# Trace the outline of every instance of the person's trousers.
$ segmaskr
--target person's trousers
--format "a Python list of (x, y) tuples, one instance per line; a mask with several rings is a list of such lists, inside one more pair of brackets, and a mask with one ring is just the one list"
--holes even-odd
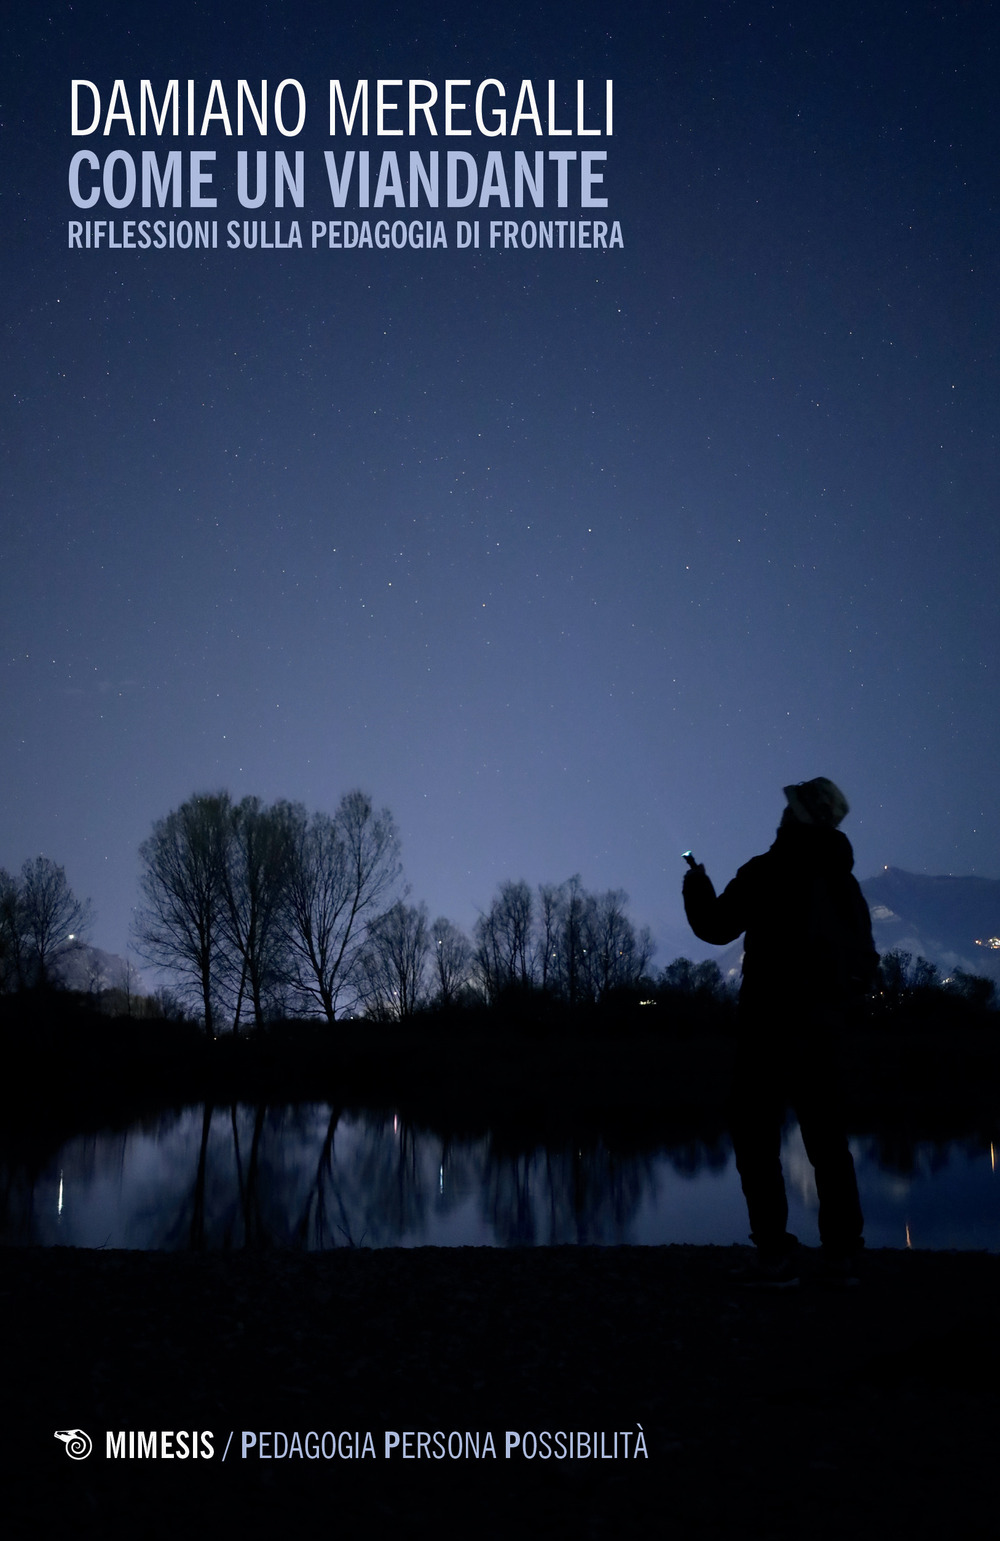
[(795, 1243), (787, 1232), (788, 1206), (780, 1155), (785, 1118), (789, 1105), (797, 1116), (806, 1153), (814, 1169), (819, 1205), (819, 1229), (822, 1246), (832, 1254), (848, 1256), (862, 1247), (863, 1218), (853, 1162), (846, 1135), (836, 1043), (837, 1015), (831, 1011), (790, 1011), (777, 1006), (772, 1013), (757, 1007), (752, 1012), (741, 1009), (741, 1031), (730, 1103), (730, 1130), (755, 1245), (764, 1252), (782, 1253)]

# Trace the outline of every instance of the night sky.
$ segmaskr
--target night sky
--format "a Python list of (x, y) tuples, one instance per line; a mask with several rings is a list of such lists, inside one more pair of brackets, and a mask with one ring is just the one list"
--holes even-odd
[[(3, 25), (3, 212), (2, 627), (4, 768), (0, 863), (11, 870), (44, 851), (96, 905), (95, 943), (124, 954), (138, 889), (138, 847), (155, 820), (198, 790), (288, 798), (330, 811), (356, 785), (396, 815), (412, 899), (468, 928), (505, 878), (623, 887), (661, 945), (655, 963), (706, 952), (688, 938), (680, 908), (681, 851), (691, 846), (720, 883), (773, 837), (785, 783), (825, 774), (844, 787), (859, 877), (884, 866), (1000, 877), (997, 684), (997, 26), (987, 4), (744, 4), (483, 6), (471, 20), (452, 5), (54, 3), (9, 10)], [(550, 176), (544, 210), (423, 209), (449, 231), (448, 250), (309, 250), (311, 219), (414, 218), (412, 211), (332, 209), (322, 161), (330, 147), (425, 153), (602, 149), (606, 210), (557, 208)], [(615, 81), (612, 137), (430, 138), (328, 138), (329, 78), (463, 79), (504, 81), (510, 112), (522, 79), (554, 80), (569, 123), (579, 77), (601, 122), (605, 79)], [(302, 136), (181, 136), (70, 135), (70, 80), (125, 81), (135, 106), (141, 80), (195, 79), (200, 111), (215, 76), (233, 102), (238, 77), (300, 80), (309, 106)], [(218, 210), (74, 208), (67, 170), (77, 150), (216, 149)], [(510, 219), (618, 219), (621, 250), (455, 250), (456, 218)], [(68, 250), (70, 219), (218, 218), (217, 251)], [(236, 153), (305, 152), (305, 208), (241, 210), (234, 190)], [(225, 250), (227, 220), (299, 218), (304, 250)]]

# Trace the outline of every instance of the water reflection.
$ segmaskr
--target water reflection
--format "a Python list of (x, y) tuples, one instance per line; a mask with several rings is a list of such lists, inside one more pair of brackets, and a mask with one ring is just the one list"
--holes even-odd
[[(560, 1143), (492, 1134), (459, 1137), (418, 1129), (395, 1115), (349, 1113), (329, 1104), (192, 1108), (161, 1115), (121, 1132), (77, 1137), (53, 1151), (7, 1150), (0, 1162), (0, 1240), (8, 1243), (156, 1249), (263, 1248), (327, 1249), (340, 1246), (632, 1244), (746, 1241), (745, 1212), (727, 1138), (721, 1134), (676, 1140), (654, 1149), (623, 1151), (595, 1136)], [(917, 1142), (896, 1135), (854, 1140), (869, 1245), (1000, 1248), (1000, 1188), (989, 1138)], [(784, 1150), (793, 1231), (814, 1245), (816, 1201), (812, 1173), (796, 1128), (790, 1129)]]

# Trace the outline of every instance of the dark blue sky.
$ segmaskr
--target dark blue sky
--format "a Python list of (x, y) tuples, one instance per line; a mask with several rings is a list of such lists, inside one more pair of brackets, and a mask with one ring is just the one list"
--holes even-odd
[[(55, 4), (4, 24), (2, 563), (4, 786), (0, 862), (11, 869), (44, 850), (96, 904), (98, 944), (124, 952), (137, 891), (137, 848), (153, 821), (193, 792), (225, 787), (329, 809), (356, 784), (396, 814), (412, 896), (467, 927), (503, 878), (622, 887), (661, 941), (660, 965), (686, 945), (679, 900), (680, 851), (691, 845), (720, 881), (771, 839), (785, 782), (827, 774), (847, 792), (859, 876), (882, 866), (1000, 876), (998, 810), (996, 24), (986, 4), (839, 6), (812, 17), (801, 4), (563, 5), (482, 8), (474, 19), (430, 5), (93, 4)], [(375, 140), (371, 151), (604, 148), (606, 215), (621, 222), (624, 248), (612, 251), (309, 251), (309, 220), (334, 215), (321, 171), (329, 78), (521, 79), (616, 92), (611, 139)], [(305, 134), (265, 145), (307, 156), (306, 207), (258, 214), (301, 219), (305, 251), (222, 250), (225, 220), (245, 217), (232, 188), (236, 152), (260, 139), (70, 137), (70, 79), (155, 83), (239, 78), (302, 81), (310, 108)], [(75, 210), (66, 175), (79, 148), (216, 148), (221, 248), (212, 252), (67, 250), (71, 218), (194, 217), (190, 210)], [(534, 219), (592, 215), (552, 203)]]

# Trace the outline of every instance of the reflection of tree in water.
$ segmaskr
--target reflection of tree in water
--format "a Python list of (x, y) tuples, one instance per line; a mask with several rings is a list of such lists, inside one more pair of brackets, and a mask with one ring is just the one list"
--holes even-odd
[[(297, 1247), (324, 1249), (345, 1245), (383, 1246), (424, 1237), (431, 1217), (444, 1218), (472, 1199), (502, 1245), (532, 1245), (552, 1241), (617, 1241), (652, 1184), (651, 1158), (618, 1158), (600, 1144), (582, 1149), (525, 1152), (507, 1149), (486, 1137), (470, 1140), (425, 1132), (393, 1115), (348, 1116), (333, 1106), (208, 1105), (148, 1122), (141, 1132), (149, 1137), (138, 1177), (138, 1199), (124, 1221), (132, 1241), (150, 1249)], [(68, 1184), (123, 1170), (137, 1147), (132, 1132), (115, 1136), (91, 1136), (69, 1142), (55, 1157), (47, 1149), (40, 1173), (10, 1160), (0, 1168), (3, 1237), (9, 1240), (57, 1242), (56, 1191), (60, 1171)], [(683, 1159), (684, 1170), (693, 1169), (693, 1157)], [(44, 1224), (35, 1213), (36, 1190)]]
[(0, 1242), (6, 1246), (36, 1243), (34, 1199), (38, 1176), (24, 1164), (7, 1159), (0, 1159)]
[[(55, 1136), (7, 1136), (0, 1151), (0, 1239), (7, 1242), (79, 1242), (80, 1215), (86, 1216), (92, 1244), (106, 1202), (114, 1243), (164, 1249), (250, 1247), (327, 1249), (347, 1245), (381, 1246), (425, 1240), (434, 1225), (467, 1204), (500, 1246), (626, 1242), (642, 1205), (656, 1206), (659, 1188), (670, 1188), (672, 1171), (685, 1179), (725, 1169), (731, 1153), (724, 1133), (675, 1131), (657, 1148), (623, 1154), (609, 1147), (595, 1130), (572, 1146), (529, 1137), (524, 1130), (468, 1138), (420, 1129), (392, 1114), (349, 1114), (327, 1103), (272, 1107), (244, 1104), (182, 1110), (148, 1120), (125, 1133), (84, 1136), (61, 1144)], [(990, 1152), (990, 1133), (922, 1139), (895, 1131), (864, 1137), (864, 1161), (901, 1176), (931, 1178), (962, 1152), (971, 1157)], [(65, 1183), (66, 1207), (60, 1216), (60, 1176)]]
[(536, 1221), (533, 1198), (532, 1169), (540, 1158), (532, 1156), (505, 1156), (488, 1160), (484, 1178), (482, 1202), (484, 1216), (493, 1228), (498, 1242), (507, 1246), (521, 1245), (530, 1246), (536, 1243)]
[(59, 1242), (58, 1190), (64, 1167), (85, 1180), (93, 1171), (93, 1142), (79, 1138), (53, 1156), (51, 1149), (29, 1140), (19, 1149), (5, 1150), (0, 1161), (0, 1241), (8, 1245), (52, 1244)]
[(330, 1202), (340, 1210), (340, 1219), (347, 1219), (334, 1176), (333, 1163), (335, 1134), (341, 1115), (339, 1108), (331, 1108), (312, 1179), (295, 1228), (296, 1240), (300, 1245), (310, 1249), (324, 1250), (337, 1243), (331, 1231), (327, 1207)]
[(198, 1111), (188, 1110), (183, 1138), (169, 1146), (168, 1170), (160, 1175), (138, 1217), (144, 1219), (147, 1232), (146, 1246), (168, 1250), (199, 1249), (233, 1245), (240, 1217), (229, 1170), (231, 1158), (225, 1111), (207, 1103)]
[(343, 1191), (351, 1193), (358, 1230), (351, 1232), (351, 1240), (358, 1244), (362, 1236), (372, 1247), (396, 1243), (409, 1233), (423, 1231), (433, 1187), (431, 1152), (412, 1126), (397, 1117), (374, 1117), (354, 1126), (354, 1137), (339, 1169)]
[(317, 1250), (339, 1245), (383, 1245), (399, 1241), (408, 1229), (423, 1222), (427, 1184), (417, 1138), (409, 1127), (383, 1118), (352, 1120), (343, 1117), (339, 1109), (331, 1109), (322, 1143), (313, 1164), (310, 1183), (297, 1215), (296, 1236), (299, 1244)]
[(242, 1151), (235, 1109), (232, 1122), (244, 1246), (315, 1247), (331, 1244), (323, 1229), (323, 1185), (341, 1112), (325, 1105), (297, 1105), (275, 1108), (240, 1109), (244, 1126)]
[(58, 1136), (30, 1131), (8, 1132), (0, 1158), (0, 1240), (5, 1244), (79, 1244), (65, 1224), (78, 1196), (103, 1180), (120, 1183), (138, 1138), (167, 1138), (179, 1116), (174, 1112), (147, 1117), (126, 1130), (85, 1134), (63, 1141)]
[(437, 1186), (435, 1192), (434, 1213), (442, 1217), (454, 1213), (466, 1200), (478, 1198), (482, 1189), (490, 1142), (487, 1138), (468, 1140), (457, 1140), (447, 1134), (441, 1141)]
[(644, 1198), (655, 1186), (652, 1156), (620, 1157), (599, 1143), (587, 1148), (572, 1148), (568, 1151), (538, 1150), (531, 1153), (505, 1153), (495, 1147), (488, 1158), (483, 1183), (483, 1209), (501, 1245), (605, 1244), (622, 1242)]
[(270, 1137), (277, 1132), (268, 1124), (268, 1141), (260, 1146), (254, 1183), (247, 1184), (258, 1227), (266, 1215), (272, 1241), (283, 1235), (282, 1244), (324, 1249), (340, 1245), (390, 1246), (410, 1236), (423, 1237), (432, 1200), (435, 1213), (448, 1213), (478, 1181), (479, 1173), (466, 1150), (417, 1131), (400, 1118), (381, 1115), (348, 1118), (337, 1108), (327, 1108), (322, 1129), (314, 1124), (296, 1145), (289, 1141), (287, 1128), (276, 1151)]
[(930, 1177), (944, 1170), (954, 1156), (961, 1152), (976, 1157), (990, 1150), (990, 1138), (975, 1136), (960, 1140), (950, 1137), (930, 1139), (909, 1134), (899, 1129), (881, 1132), (863, 1141), (864, 1158), (884, 1173), (911, 1178)]
[[(188, 1137), (174, 1145), (170, 1172), (157, 1186), (144, 1215), (151, 1238), (145, 1244), (169, 1249), (287, 1246), (295, 1245), (296, 1193), (307, 1185), (311, 1150), (321, 1143), (322, 1134), (317, 1132), (319, 1117), (328, 1110), (311, 1106), (270, 1108), (265, 1104), (215, 1108), (208, 1103), (198, 1114), (188, 1113)], [(192, 1137), (195, 1116), (198, 1124), (197, 1142)]]
[(693, 1179), (704, 1171), (721, 1172), (726, 1169), (731, 1155), (731, 1144), (727, 1136), (718, 1133), (713, 1139), (690, 1138), (674, 1144), (664, 1150), (663, 1154), (677, 1174)]
[(324, 1249), (339, 1245), (388, 1245), (424, 1228), (438, 1162), (431, 1142), (400, 1120), (382, 1117), (347, 1121), (339, 1108), (309, 1106), (271, 1107), (204, 1108), (196, 1151), (186, 1143), (187, 1180), (170, 1184), (173, 1199), (159, 1211), (158, 1244), (169, 1249), (232, 1246)]

